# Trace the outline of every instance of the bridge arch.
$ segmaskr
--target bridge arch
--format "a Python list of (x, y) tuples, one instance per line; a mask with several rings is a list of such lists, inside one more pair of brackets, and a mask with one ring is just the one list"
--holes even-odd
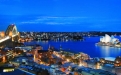
[(20, 33), (17, 31), (17, 27), (14, 25), (9, 25), (6, 30), (4, 34), (5, 35), (0, 41), (0, 46), (1, 48), (6, 47), (13, 47), (15, 42), (19, 42), (20, 37)]
[(11, 35), (15, 35), (18, 34), (17, 27), (16, 26), (12, 24), (13, 25), (9, 25), (5, 33), (5, 36), (9, 36), (11, 33)]

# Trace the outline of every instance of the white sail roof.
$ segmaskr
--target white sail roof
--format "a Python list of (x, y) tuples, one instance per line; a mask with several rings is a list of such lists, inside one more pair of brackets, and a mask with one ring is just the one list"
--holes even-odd
[(119, 40), (112, 35), (111, 37), (107, 34), (105, 34), (105, 36), (101, 38), (100, 39), (101, 42), (109, 43), (107, 42), (115, 43), (117, 41), (115, 40)]

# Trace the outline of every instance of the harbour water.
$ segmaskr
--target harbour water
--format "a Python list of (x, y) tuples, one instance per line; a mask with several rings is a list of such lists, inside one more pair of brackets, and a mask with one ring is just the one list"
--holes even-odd
[[(46, 42), (42, 41), (37, 42), (35, 41), (27, 43), (24, 44), (29, 45), (30, 45), (38, 43), (39, 44), (43, 47), (44, 50), (47, 50), (49, 46), (49, 45), (55, 47), (57, 49), (61, 48), (60, 47), (60, 44), (64, 51), (65, 50), (71, 51), (76, 53), (81, 52), (87, 53), (87, 54), (91, 56), (89, 57), (114, 57), (121, 56), (121, 48), (118, 48), (106, 46), (96, 46), (95, 43), (99, 42), (100, 38), (101, 37), (85, 37), (85, 40), (83, 41), (68, 41), (64, 42), (60, 41), (56, 42), (57, 41), (50, 41)], [(118, 38), (121, 42), (121, 37), (117, 36), (116, 38)]]

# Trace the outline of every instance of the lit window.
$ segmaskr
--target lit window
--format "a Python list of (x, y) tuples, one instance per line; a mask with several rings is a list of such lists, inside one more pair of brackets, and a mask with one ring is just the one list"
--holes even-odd
[(119, 63), (119, 61), (116, 61), (116, 63)]

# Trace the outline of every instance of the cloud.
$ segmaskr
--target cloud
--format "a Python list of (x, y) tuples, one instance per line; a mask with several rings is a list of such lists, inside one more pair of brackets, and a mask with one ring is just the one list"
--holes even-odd
[(60, 25), (73, 24), (78, 24), (83, 20), (88, 18), (86, 17), (63, 17), (49, 16), (40, 16), (42, 17), (37, 17), (36, 19), (23, 22), (20, 23), (24, 24), (28, 24), (26, 23), (31, 24), (42, 24), (55, 25)]
[(115, 26), (115, 29), (121, 28), (120, 27), (121, 22), (116, 22), (120, 20), (116, 19), (98, 19), (87, 17), (64, 17), (50, 16), (38, 16), (40, 17), (36, 17), (36, 18), (32, 20), (32, 19), (30, 20), (21, 22), (20, 25), (29, 24), (27, 25), (31, 24), (29, 25), (37, 25), (35, 24), (39, 25), (43, 26), (42, 25), (46, 26), (46, 25), (50, 26), (48, 25), (53, 26), (59, 26), (57, 27), (61, 26), (60, 27), (62, 26), (67, 27), (65, 26), (72, 28), (77, 28), (77, 30), (84, 29), (100, 30), (102, 30), (114, 29)]

